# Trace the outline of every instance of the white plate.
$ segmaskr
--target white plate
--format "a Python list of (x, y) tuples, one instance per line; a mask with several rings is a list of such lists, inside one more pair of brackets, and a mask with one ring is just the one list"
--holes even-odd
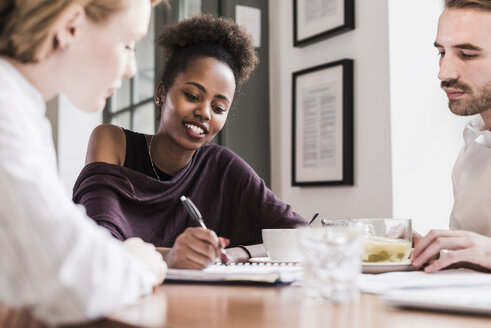
[(409, 260), (398, 262), (385, 262), (363, 263), (362, 268), (363, 273), (374, 274), (390, 272), (399, 271), (414, 271), (415, 269), (411, 264)]
[[(390, 272), (399, 271), (412, 271), (416, 269), (411, 265), (409, 260), (399, 262), (386, 262), (364, 263), (362, 265), (362, 269), (363, 273), (374, 274)], [(300, 262), (284, 262), (274, 261), (267, 257), (258, 257), (249, 259), (249, 263), (280, 265), (300, 265)]]

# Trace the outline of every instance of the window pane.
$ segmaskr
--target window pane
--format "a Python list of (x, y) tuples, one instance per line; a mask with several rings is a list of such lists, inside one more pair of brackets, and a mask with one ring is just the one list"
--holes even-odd
[(154, 105), (153, 101), (148, 103), (140, 106), (135, 109), (133, 119), (133, 131), (148, 134), (155, 134), (155, 116)]
[(122, 127), (126, 129), (131, 129), (130, 122), (130, 111), (124, 111), (126, 112), (112, 116), (111, 121), (110, 123), (115, 125), (118, 126)]
[(137, 73), (134, 78), (134, 104), (149, 98), (153, 98), (154, 89), (155, 63), (155, 50), (154, 46), (155, 32), (155, 16), (153, 9), (150, 22), (148, 34), (137, 44), (136, 49)]
[(113, 96), (112, 95), (111, 102), (110, 111), (113, 113), (121, 109), (129, 106), (130, 104), (130, 79), (124, 79), (121, 88), (118, 89)]
[(202, 0), (182, 0), (178, 2), (180, 6), (179, 9), (179, 20), (185, 19), (196, 14), (201, 13), (202, 4)]

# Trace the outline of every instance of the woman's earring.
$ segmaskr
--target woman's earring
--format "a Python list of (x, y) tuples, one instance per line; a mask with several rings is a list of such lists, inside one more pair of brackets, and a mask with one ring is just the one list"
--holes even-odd
[(155, 104), (160, 107), (161, 107), (161, 102), (160, 97), (156, 97), (158, 96), (154, 97)]

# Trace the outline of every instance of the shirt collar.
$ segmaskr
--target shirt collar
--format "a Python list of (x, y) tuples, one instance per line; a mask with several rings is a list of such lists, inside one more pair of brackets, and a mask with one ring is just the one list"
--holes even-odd
[(19, 70), (4, 58), (0, 57), (0, 70), (2, 69), (6, 71), (14, 78), (17, 85), (22, 92), (26, 94), (30, 101), (32, 101), (36, 107), (41, 109), (44, 116), (46, 109), (46, 105), (44, 99), (42, 95), (37, 88), (35, 88), (33, 84), (29, 81), (26, 78)]
[(475, 143), (491, 148), (491, 131), (486, 128), (484, 121), (480, 114), (473, 116), (467, 124), (464, 130), (463, 137), (464, 135), (465, 146), (467, 147)]

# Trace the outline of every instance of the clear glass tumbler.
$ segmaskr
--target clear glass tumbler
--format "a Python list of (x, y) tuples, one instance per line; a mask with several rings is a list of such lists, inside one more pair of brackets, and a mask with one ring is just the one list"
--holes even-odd
[(298, 239), (303, 256), (304, 284), (305, 293), (308, 299), (321, 300), (326, 300), (335, 303), (344, 303), (357, 302), (359, 299), (359, 291), (357, 282), (358, 276), (361, 271), (361, 256), (363, 247), (362, 238), (362, 228), (356, 224), (347, 226), (299, 229), (298, 234)]

